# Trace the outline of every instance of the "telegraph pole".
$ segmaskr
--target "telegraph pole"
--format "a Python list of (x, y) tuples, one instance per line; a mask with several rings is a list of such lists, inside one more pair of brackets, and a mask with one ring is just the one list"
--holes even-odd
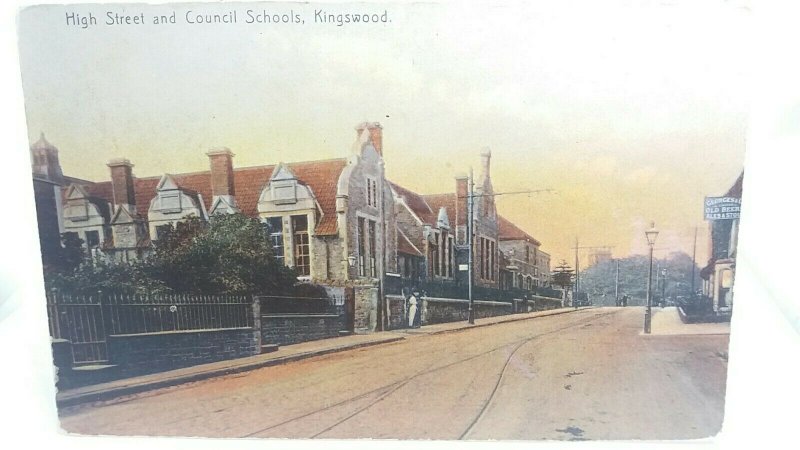
[(695, 278), (696, 256), (697, 232), (697, 226), (695, 226), (694, 241), (693, 248), (692, 263), (691, 286), (691, 298), (693, 299), (695, 295)]
[(474, 233), (474, 199), (478, 197), (494, 197), (504, 195), (527, 194), (532, 194), (550, 192), (556, 192), (551, 188), (492, 193), (481, 193), (476, 195), (474, 192), (474, 181), (472, 168), (470, 168), (469, 177), (469, 190), (466, 196), (468, 209), (467, 216), (466, 238), (468, 247), (468, 298), (469, 302), (468, 311), (468, 324), (474, 324), (474, 308), (473, 289), (474, 245), (474, 241), (473, 237)]
[[(579, 290), (579, 257), (578, 253), (579, 245), (578, 237), (576, 235), (575, 256), (575, 275), (574, 294), (577, 294)], [(573, 303), (575, 303), (575, 296), (573, 296)]]
[(473, 257), (474, 253), (473, 246), (473, 212), (474, 190), (473, 171), (470, 167), (469, 182), (468, 205), (467, 240), (468, 242), (468, 297), (469, 301), (468, 312), (468, 324), (474, 324), (474, 311), (473, 288)]
[(619, 307), (619, 276), (620, 262), (617, 258), (616, 265), (615, 287), (615, 305)]

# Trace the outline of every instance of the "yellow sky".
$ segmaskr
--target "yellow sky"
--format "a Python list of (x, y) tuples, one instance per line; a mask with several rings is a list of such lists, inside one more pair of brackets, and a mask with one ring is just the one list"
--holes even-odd
[[(242, 166), (346, 156), (354, 137), (353, 125), (366, 119), (384, 124), (385, 160), (390, 179), (424, 194), (453, 190), (455, 175), (479, 167), (479, 151), (488, 145), (493, 151), (493, 180), (497, 191), (554, 188), (557, 194), (498, 197), (498, 210), (539, 239), (555, 259), (574, 258), (571, 249), (577, 235), (582, 245), (610, 245), (616, 256), (645, 252), (643, 231), (652, 219), (662, 231), (657, 247), (691, 253), (693, 226), (699, 226), (698, 261), (707, 258), (706, 225), (701, 214), (703, 196), (723, 194), (741, 172), (745, 147), (750, 17), (747, 11), (721, 2), (624, 5), (629, 2), (554, 2), (549, 6), (332, 5), (216, 4), (181, 6), (71, 6), (37, 7), (23, 11), (19, 19), (21, 64), (31, 142), (43, 131), (58, 148), (65, 174), (96, 180), (108, 179), (105, 162), (114, 156), (131, 158), (138, 176), (207, 169), (206, 150), (223, 144), (236, 152), (235, 165)], [(242, 22), (247, 9), (300, 13), (306, 24), (228, 24), (190, 25), (181, 23), (187, 10), (224, 13), (236, 9)], [(387, 10), (392, 23), (341, 26), (313, 23), (315, 7), (334, 13)], [(176, 25), (103, 26), (107, 12), (177, 15)], [(66, 13), (92, 14), (100, 24), (85, 29), (65, 24)]]

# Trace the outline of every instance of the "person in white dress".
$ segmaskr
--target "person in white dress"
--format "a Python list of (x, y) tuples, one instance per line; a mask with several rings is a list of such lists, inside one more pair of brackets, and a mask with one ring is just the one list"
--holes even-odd
[(413, 329), (417, 310), (417, 301), (416, 292), (410, 296), (409, 300), (408, 321), (408, 327)]

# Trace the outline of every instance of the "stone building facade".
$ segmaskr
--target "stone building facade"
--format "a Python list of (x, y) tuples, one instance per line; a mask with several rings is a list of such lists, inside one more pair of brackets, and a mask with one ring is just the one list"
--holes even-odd
[[(357, 124), (355, 142), (342, 158), (236, 168), (232, 150), (220, 146), (207, 152), (209, 170), (136, 177), (132, 161), (122, 158), (108, 160), (109, 180), (91, 181), (62, 176), (58, 160), (58, 150), (42, 138), (31, 147), (33, 175), (37, 191), (40, 233), (58, 247), (62, 233), (73, 233), (96, 255), (126, 262), (146, 257), (166, 231), (192, 216), (207, 221), (214, 215), (240, 213), (260, 220), (265, 225), (276, 257), (297, 271), (300, 280), (330, 285), (356, 287), (356, 329), (373, 330), (382, 319), (379, 297), (384, 281), (391, 277), (467, 285), (467, 272), (458, 268), (466, 263), (469, 178), (457, 175), (452, 193), (421, 195), (386, 179), (382, 126), (375, 121)], [(503, 257), (504, 246), (518, 245), (502, 239), (502, 219), (497, 213), (491, 176), (491, 153), (488, 149), (481, 153), (481, 169), (474, 186), (473, 283), (480, 287), (501, 288), (500, 268), (511, 259)], [(536, 268), (550, 263), (539, 259), (538, 241), (530, 238), (533, 253), (526, 262), (525, 276), (519, 285), (542, 283)]]
[(499, 221), (499, 234), (500, 248), (507, 262), (503, 270), (510, 273), (510, 287), (526, 290), (532, 290), (542, 285), (540, 269), (542, 261), (539, 248), (541, 243), (530, 235), (504, 217), (500, 216)]
[[(382, 153), (382, 129), (379, 123), (365, 123), (357, 126), (357, 139), (347, 158), (240, 168), (234, 168), (234, 155), (228, 148), (217, 148), (207, 152), (209, 171), (138, 178), (133, 174), (133, 163), (126, 159), (115, 159), (108, 162), (110, 181), (95, 182), (75, 179), (51, 183), (53, 192), (50, 203), (42, 195), (42, 204), (52, 204), (53, 218), (41, 218), (42, 225), (60, 223), (59, 233), (75, 233), (88, 249), (96, 249), (117, 260), (130, 260), (143, 257), (170, 226), (175, 226), (190, 216), (207, 220), (213, 215), (239, 212), (261, 220), (268, 229), (276, 256), (297, 271), (301, 279), (322, 282), (336, 282), (353, 280), (376, 281), (385, 273), (397, 273), (397, 228), (394, 216), (395, 203), (391, 187), (385, 177)], [(56, 168), (45, 169), (43, 161), (58, 152), (51, 144), (40, 141), (32, 146), (34, 178), (48, 169), (55, 174)]]

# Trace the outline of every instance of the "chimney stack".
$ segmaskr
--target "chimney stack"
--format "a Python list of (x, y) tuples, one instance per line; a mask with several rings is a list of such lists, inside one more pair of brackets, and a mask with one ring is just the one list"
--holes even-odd
[(456, 178), (456, 216), (455, 220), (456, 226), (462, 225), (466, 226), (467, 222), (467, 214), (468, 210), (467, 207), (469, 188), (469, 179), (467, 175), (458, 175)]
[(379, 122), (363, 122), (356, 127), (357, 134), (357, 138), (361, 136), (361, 135), (365, 129), (369, 131), (370, 135), (370, 141), (376, 150), (379, 155), (383, 156), (382, 151), (382, 127)]
[(210, 166), (212, 194), (214, 197), (223, 196), (234, 197), (235, 193), (232, 159), (234, 155), (231, 150), (225, 147), (219, 147), (213, 149), (206, 153), (209, 158)]
[(488, 178), (490, 173), (490, 169), (491, 151), (489, 147), (485, 147), (481, 153), (482, 169), (484, 178)]
[(124, 205), (131, 214), (135, 214), (136, 206), (134, 184), (132, 172), (133, 164), (127, 159), (112, 159), (107, 164), (111, 171), (112, 191), (114, 206), (116, 207)]

